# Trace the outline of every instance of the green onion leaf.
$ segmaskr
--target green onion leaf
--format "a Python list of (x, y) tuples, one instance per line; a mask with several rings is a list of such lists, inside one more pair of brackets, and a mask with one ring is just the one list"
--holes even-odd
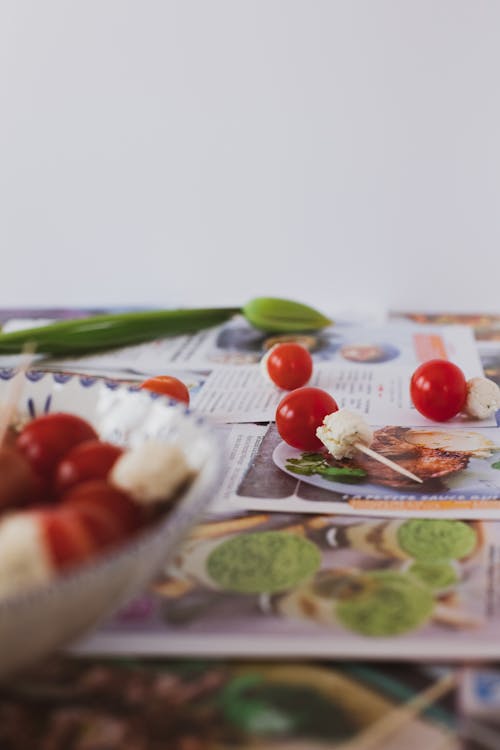
[(80, 355), (120, 347), (129, 346), (164, 337), (193, 333), (225, 322), (238, 313), (242, 313), (252, 325), (260, 329), (277, 333), (298, 332), (320, 328), (332, 322), (311, 308), (291, 301), (272, 298), (258, 298), (251, 301), (243, 308), (205, 308), (162, 310), (98, 315), (80, 319), (60, 321), (44, 326), (7, 333), (0, 333), (0, 354), (18, 354), (28, 342), (33, 345), (37, 353), (58, 356)]
[(33, 344), (37, 353), (51, 354), (57, 356), (77, 355), (136, 344), (167, 336), (191, 333), (223, 323), (239, 312), (239, 308), (210, 308), (206, 309), (189, 309), (150, 311), (99, 315), (80, 319), (60, 321), (44, 326), (8, 333), (0, 333), (0, 354), (18, 354), (28, 342)]
[(242, 311), (247, 320), (256, 328), (271, 333), (312, 331), (326, 327), (332, 324), (331, 320), (309, 306), (288, 300), (273, 298), (260, 297), (252, 300), (243, 307)]

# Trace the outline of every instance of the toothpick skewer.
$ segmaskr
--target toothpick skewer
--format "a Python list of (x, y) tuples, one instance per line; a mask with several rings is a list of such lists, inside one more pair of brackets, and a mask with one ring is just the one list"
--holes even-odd
[(418, 483), (423, 483), (423, 480), (411, 472), (389, 459), (373, 450), (361, 442), (355, 442), (354, 447), (365, 454), (394, 470)]
[(3, 443), (9, 426), (13, 420), (21, 394), (23, 386), (25, 374), (33, 362), (34, 357), (35, 347), (33, 343), (29, 342), (23, 346), (23, 357), (16, 373), (11, 381), (9, 390), (7, 395), (7, 399), (0, 412), (0, 447)]
[(350, 750), (375, 750), (385, 745), (388, 738), (393, 737), (400, 730), (411, 725), (414, 720), (434, 703), (455, 688), (457, 683), (457, 672), (451, 672), (444, 676), (428, 688), (416, 695), (407, 702), (389, 712), (344, 746)]

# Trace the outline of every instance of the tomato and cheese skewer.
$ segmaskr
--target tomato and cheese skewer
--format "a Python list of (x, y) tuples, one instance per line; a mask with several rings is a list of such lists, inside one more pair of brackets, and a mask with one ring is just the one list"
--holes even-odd
[(70, 490), (58, 507), (48, 507), (17, 512), (5, 516), (0, 521), (0, 597), (13, 594), (49, 580), (59, 573), (92, 560), (96, 555), (125, 541), (142, 528), (143, 518), (140, 508), (123, 493), (99, 480), (84, 483)]
[[(17, 506), (0, 519), (0, 596), (10, 595), (47, 581), (60, 573), (90, 561), (99, 554), (124, 542), (136, 533), (152, 518), (151, 507), (168, 501), (194, 473), (179, 446), (152, 441), (127, 451), (117, 446), (99, 440), (93, 426), (73, 414), (55, 413), (34, 419), (26, 425), (11, 446), (0, 448), (0, 471), (5, 463), (5, 471), (0, 474), (0, 507)], [(23, 503), (26, 509), (18, 509)]]
[(347, 409), (343, 408), (326, 416), (316, 431), (316, 436), (336, 460), (341, 460), (345, 458), (351, 458), (357, 449), (362, 452), (399, 473), (421, 484), (422, 479), (384, 456), (376, 452), (369, 447), (373, 439), (373, 432), (362, 416)]
[(465, 405), (467, 394), (467, 386), (464, 374), (460, 368), (449, 360), (437, 359), (432, 359), (421, 364), (412, 375), (410, 383), (410, 395), (413, 405), (421, 414), (430, 420), (442, 422), (451, 419), (461, 412)]
[(282, 439), (289, 445), (297, 449), (305, 451), (315, 451), (321, 448), (322, 444), (316, 433), (317, 428), (322, 424), (324, 418), (329, 414), (338, 410), (338, 405), (331, 395), (322, 389), (314, 387), (304, 387), (296, 389), (285, 395), (278, 405), (275, 417), (277, 429)]
[(354, 457), (358, 443), (368, 446), (373, 442), (373, 432), (362, 416), (343, 408), (326, 416), (322, 424), (316, 431), (317, 436), (335, 459), (340, 460), (344, 458)]
[(68, 513), (59, 509), (47, 509), (45, 510), (32, 510), (14, 513), (5, 517), (0, 522), (0, 595), (5, 596), (17, 593), (48, 581), (62, 570), (90, 559), (95, 552), (95, 547), (90, 534), (76, 514)]

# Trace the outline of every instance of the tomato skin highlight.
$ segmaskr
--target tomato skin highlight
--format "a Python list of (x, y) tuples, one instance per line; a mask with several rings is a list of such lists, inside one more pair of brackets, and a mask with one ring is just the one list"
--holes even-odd
[(105, 479), (115, 462), (123, 454), (123, 449), (113, 444), (97, 440), (90, 440), (78, 444), (67, 453), (63, 457), (56, 467), (54, 483), (56, 489), (59, 493), (67, 491), (70, 487), (85, 481), (93, 479)]
[(147, 390), (167, 396), (171, 398), (189, 405), (190, 399), (189, 390), (183, 382), (177, 378), (172, 376), (163, 375), (150, 378), (143, 382), (140, 387)]
[(466, 379), (461, 369), (449, 360), (434, 359), (423, 363), (413, 373), (410, 384), (410, 395), (415, 408), (424, 416), (432, 421), (444, 422), (455, 416), (463, 409), (467, 394)]
[(45, 477), (50, 476), (61, 457), (76, 445), (87, 440), (98, 438), (97, 434), (90, 424), (76, 415), (65, 413), (52, 413), (34, 419), (24, 427), (16, 441), (16, 446), (25, 456), (35, 471)]
[(322, 423), (325, 416), (338, 410), (338, 405), (331, 395), (322, 389), (313, 387), (304, 387), (293, 390), (282, 399), (276, 411), (276, 424), (279, 434), (286, 443), (300, 450), (314, 451), (322, 448), (323, 444), (316, 435), (316, 430)]
[(308, 350), (303, 346), (299, 344), (290, 342), (275, 345), (265, 356), (265, 365), (269, 376), (275, 385), (285, 390), (292, 390), (304, 386), (309, 380), (312, 374), (313, 368), (313, 360)]

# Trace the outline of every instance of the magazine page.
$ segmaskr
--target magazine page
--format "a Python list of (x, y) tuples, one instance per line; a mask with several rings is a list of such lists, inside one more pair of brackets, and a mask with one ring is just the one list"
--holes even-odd
[(434, 324), (437, 330), (441, 330), (444, 326), (464, 325), (471, 326), (483, 367), (485, 376), (500, 385), (500, 315), (480, 313), (472, 314), (446, 313), (402, 312), (393, 311), (389, 315), (390, 320), (397, 320), (411, 322), (416, 326)]
[(425, 429), (386, 425), (375, 429), (373, 447), (425, 481), (419, 484), (361, 453), (350, 459), (336, 461), (324, 452), (300, 452), (282, 441), (274, 424), (270, 424), (241, 482), (230, 500), (231, 506), (243, 509), (304, 513), (367, 514), (384, 517), (412, 517), (500, 519), (500, 428), (452, 428), (448, 425)]
[(77, 648), (78, 653), (193, 655), (316, 657), (434, 659), (460, 660), (497, 657), (500, 620), (499, 575), (500, 523), (435, 519), (384, 519), (338, 516), (261, 513), (213, 517), (197, 527), (178, 553), (174, 565), (156, 580), (151, 590), (132, 603)]
[[(344, 407), (361, 413), (370, 424), (375, 425), (385, 422), (404, 426), (427, 426), (431, 423), (417, 411), (411, 402), (409, 385), (412, 371), (405, 367), (393, 365), (384, 367), (343, 365), (325, 362), (316, 365), (308, 385), (321, 388), (331, 394), (340, 408)], [(203, 374), (204, 382), (191, 402), (194, 408), (220, 422), (260, 422), (274, 420), (277, 407), (286, 393), (275, 386), (264, 376), (260, 367), (256, 365), (228, 365)], [(479, 422), (468, 419), (468, 425), (475, 423), (481, 426), (497, 426), (493, 416)], [(463, 425), (463, 418), (458, 416), (449, 421), (447, 425)], [(202, 376), (193, 372), (191, 379)]]
[[(223, 365), (256, 364), (274, 344), (292, 339), (307, 346), (316, 362), (328, 361), (342, 364), (377, 365), (398, 364), (412, 368), (421, 362), (436, 357), (451, 359), (474, 376), (480, 367), (470, 327), (462, 325), (444, 326), (417, 324), (394, 320), (381, 324), (360, 323), (353, 320), (337, 320), (330, 328), (299, 334), (272, 334), (260, 331), (253, 327), (241, 316), (237, 316), (227, 323), (192, 334), (165, 338), (96, 355), (76, 358), (58, 358), (56, 363), (63, 367), (92, 367), (98, 369), (125, 369), (142, 373), (156, 372), (164, 366), (188, 369), (211, 369)], [(51, 322), (47, 315), (40, 318), (12, 318), (3, 322), (2, 329), (5, 333)], [(68, 317), (63, 312), (52, 320)]]
[[(38, 358), (34, 366), (43, 368), (140, 381), (151, 374), (171, 374), (181, 378), (191, 387), (191, 402), (193, 408), (219, 422), (259, 422), (273, 420), (279, 403), (284, 393), (270, 382), (258, 364), (265, 352), (277, 341), (288, 340), (290, 336), (270, 336), (251, 327), (240, 315), (226, 324), (191, 335), (172, 337), (76, 359)], [(469, 378), (482, 373), (482, 367), (470, 328), (458, 325), (440, 328), (403, 322), (390, 322), (384, 325), (360, 325), (343, 321), (323, 331), (291, 337), (310, 349), (315, 365), (309, 385), (323, 388), (333, 395), (338, 404), (362, 412), (371, 424), (380, 424), (383, 420), (404, 426), (426, 425), (426, 421), (411, 404), (408, 385), (413, 371), (419, 363), (433, 357), (443, 357), (454, 360)], [(5, 323), (4, 330), (17, 330), (41, 321), (11, 319)], [(17, 358), (3, 357), (0, 361), (5, 368), (14, 366)], [(483, 424), (495, 425), (492, 417)]]

